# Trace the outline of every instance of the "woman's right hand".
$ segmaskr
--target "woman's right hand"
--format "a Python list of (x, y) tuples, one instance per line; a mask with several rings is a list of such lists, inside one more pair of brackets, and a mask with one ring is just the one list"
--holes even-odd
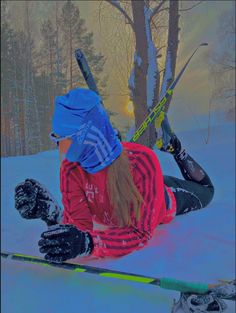
[(33, 179), (26, 179), (25, 181), (17, 185), (15, 189), (15, 206), (18, 211), (23, 218), (28, 219), (35, 219), (40, 218), (47, 223), (48, 226), (57, 224), (60, 222), (62, 211), (58, 204), (56, 202), (45, 187), (44, 187), (37, 181)]

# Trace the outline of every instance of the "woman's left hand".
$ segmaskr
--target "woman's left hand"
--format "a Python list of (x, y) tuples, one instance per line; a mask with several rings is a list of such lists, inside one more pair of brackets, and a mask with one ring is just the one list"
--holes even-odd
[(52, 226), (46, 231), (41, 234), (41, 238), (38, 243), (40, 252), (46, 254), (44, 258), (50, 262), (62, 263), (61, 262), (74, 258), (78, 256), (84, 256), (88, 255), (92, 252), (93, 248), (93, 241), (91, 235), (87, 232), (83, 232), (73, 225), (58, 225)]

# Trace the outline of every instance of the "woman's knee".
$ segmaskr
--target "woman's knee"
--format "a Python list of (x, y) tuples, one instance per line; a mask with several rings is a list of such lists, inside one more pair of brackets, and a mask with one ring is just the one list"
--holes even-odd
[(213, 199), (215, 191), (214, 186), (212, 185), (208, 187), (207, 187), (203, 201), (202, 200), (203, 207), (205, 207), (210, 204), (210, 203)]

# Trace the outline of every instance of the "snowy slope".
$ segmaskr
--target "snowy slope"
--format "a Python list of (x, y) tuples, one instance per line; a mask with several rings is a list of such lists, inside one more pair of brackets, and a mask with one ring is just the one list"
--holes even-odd
[[(171, 224), (158, 227), (154, 237), (146, 248), (119, 259), (113, 260), (106, 259), (89, 261), (89, 264), (113, 269), (158, 277), (166, 277), (208, 283), (215, 283), (218, 278), (231, 279), (235, 277), (235, 176), (235, 151), (234, 124), (228, 124), (223, 127), (216, 127), (211, 130), (210, 144), (205, 145), (204, 140), (207, 130), (187, 132), (179, 134), (184, 145), (194, 158), (205, 168), (215, 184), (215, 197), (211, 204), (203, 210), (177, 217)], [(129, 312), (142, 313), (169, 313), (174, 299), (180, 297), (178, 292), (163, 290), (155, 286), (104, 278), (89, 274), (77, 274), (55, 268), (41, 267), (36, 265), (7, 260), (2, 260), (2, 313), (61, 313), (68, 312), (73, 313), (102, 312), (111, 313)], [(29, 177), (35, 178), (45, 184), (60, 202), (59, 186), (59, 164), (56, 151), (50, 151), (31, 156), (2, 158), (1, 166), (2, 174), (1, 189), (2, 213), (2, 250), (41, 256), (36, 245), (41, 233), (46, 228), (41, 221), (34, 220), (30, 221), (22, 219), (14, 208), (14, 188), (16, 184)], [(165, 153), (157, 152), (165, 174), (181, 176), (171, 157)], [(234, 303), (228, 301), (226, 313), (230, 313), (235, 311)]]

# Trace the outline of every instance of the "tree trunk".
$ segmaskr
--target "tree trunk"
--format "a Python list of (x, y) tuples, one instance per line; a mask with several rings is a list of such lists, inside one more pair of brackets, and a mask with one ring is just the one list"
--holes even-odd
[[(164, 76), (162, 86), (160, 98), (164, 95), (166, 91), (173, 81), (175, 77), (176, 62), (177, 56), (178, 45), (179, 39), (178, 41), (179, 27), (179, 0), (170, 0), (169, 17), (168, 37), (168, 41), (166, 57)], [(172, 99), (172, 95), (168, 98), (165, 110), (168, 111), (170, 103)]]
[(25, 3), (26, 13), (25, 11), (26, 17), (26, 35), (27, 33), (25, 61), (26, 65), (25, 90), (25, 95), (24, 99), (25, 103), (25, 114), (26, 146), (26, 153), (30, 154), (38, 152), (41, 148), (40, 129), (39, 118), (37, 104), (37, 100), (35, 96), (35, 90), (33, 78), (32, 45), (32, 40), (30, 24), (29, 17), (29, 3), (27, 0)]
[[(135, 36), (136, 40), (136, 56), (134, 62), (134, 80), (133, 99), (134, 107), (135, 123), (136, 129), (139, 127), (149, 113), (147, 107), (147, 85), (148, 63), (148, 46), (146, 30), (145, 25), (145, 20), (144, 11), (146, 6), (144, 1), (131, 1), (132, 6), (134, 27)], [(138, 143), (151, 147), (150, 141), (151, 131), (155, 130), (149, 126), (144, 134), (139, 138)]]
[(56, 80), (55, 95), (58, 95), (61, 90), (60, 87), (60, 81), (61, 81), (59, 73), (61, 73), (60, 55), (59, 48), (59, 27), (58, 10), (58, 1), (56, 1), (55, 15), (56, 25)]
[(72, 58), (72, 29), (71, 24), (70, 22), (69, 33), (70, 49), (69, 57), (70, 59), (70, 88), (71, 90), (73, 86), (72, 77), (73, 73)]

